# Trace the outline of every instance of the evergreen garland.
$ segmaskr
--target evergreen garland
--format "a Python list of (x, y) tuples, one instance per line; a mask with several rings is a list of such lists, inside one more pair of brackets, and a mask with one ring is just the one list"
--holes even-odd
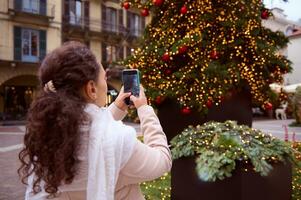
[(246, 162), (250, 162), (254, 168), (254, 170), (263, 176), (267, 176), (269, 172), (273, 169), (272, 164), (279, 162), (291, 162), (296, 164), (293, 148), (287, 143), (269, 135), (267, 135), (258, 130), (253, 129), (243, 125), (237, 125), (237, 123), (232, 121), (226, 121), (225, 123), (213, 122), (206, 123), (202, 126), (190, 127), (185, 130), (179, 135), (172, 139), (171, 143), (173, 159), (177, 159), (183, 157), (196, 156), (196, 170), (199, 178), (205, 181), (216, 181), (217, 179), (222, 180), (227, 177), (231, 177), (237, 161)]

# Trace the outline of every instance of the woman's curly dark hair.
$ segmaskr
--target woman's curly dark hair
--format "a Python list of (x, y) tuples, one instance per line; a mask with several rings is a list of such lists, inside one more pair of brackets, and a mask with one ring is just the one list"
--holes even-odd
[[(41, 191), (40, 181), (45, 181), (45, 191), (49, 193), (49, 197), (56, 196), (59, 186), (63, 183), (71, 183), (77, 172), (78, 161), (77, 156), (79, 148), (81, 132), (80, 127), (83, 123), (89, 121), (88, 117), (84, 114), (84, 109), (86, 101), (81, 92), (84, 85), (91, 80), (97, 81), (100, 68), (93, 53), (84, 45), (78, 42), (69, 42), (64, 44), (47, 55), (43, 61), (39, 70), (39, 77), (41, 89), (37, 97), (33, 102), (28, 112), (26, 130), (24, 141), (25, 146), (19, 154), (19, 158), (21, 162), (21, 167), (17, 170), (25, 185), (28, 177), (34, 173), (36, 177), (33, 184), (33, 191), (35, 194)], [(45, 83), (52, 81), (57, 92), (45, 91), (43, 90)]]

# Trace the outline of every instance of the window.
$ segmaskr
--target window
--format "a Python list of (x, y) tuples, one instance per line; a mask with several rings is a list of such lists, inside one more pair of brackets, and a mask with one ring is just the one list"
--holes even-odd
[(42, 30), (36, 30), (27, 28), (15, 27), (14, 28), (14, 59), (19, 61), (32, 62), (36, 62), (43, 58), (46, 54), (46, 31)]
[(27, 61), (34, 62), (38, 61), (38, 49), (39, 33), (38, 31), (29, 29), (22, 29), (22, 60)]
[(116, 47), (114, 46), (109, 45), (111, 46), (106, 46), (106, 53), (107, 57), (106, 62), (110, 62), (109, 63), (116, 61)]
[(35, 13), (39, 13), (40, 4), (39, 0), (23, 0), (22, 6), (22, 10), (26, 12)]
[(82, 19), (84, 11), (83, 13), (83, 5), (81, 0), (71, 0), (69, 5), (70, 5), (69, 15), (70, 17), (70, 22), (71, 24), (80, 25), (83, 23)]
[(117, 32), (117, 10), (113, 8), (110, 8), (103, 6), (103, 20), (102, 18), (103, 22), (103, 26), (106, 31), (113, 32)]
[(102, 45), (102, 61), (105, 62), (110, 63), (115, 62), (115, 61), (124, 59), (124, 50), (123, 46), (120, 46), (108, 45), (104, 43)]
[(144, 27), (145, 22), (145, 18), (141, 18), (139, 15), (134, 13), (128, 12), (127, 20), (127, 24), (131, 35), (138, 36), (140, 36), (142, 31), (145, 27)]

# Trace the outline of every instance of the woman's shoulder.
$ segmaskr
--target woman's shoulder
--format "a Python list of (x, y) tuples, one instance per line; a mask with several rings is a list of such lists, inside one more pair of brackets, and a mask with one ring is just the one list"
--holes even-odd
[(108, 135), (111, 137), (115, 136), (118, 138), (126, 136), (127, 137), (136, 137), (136, 132), (134, 128), (130, 126), (125, 125), (122, 121), (115, 121), (110, 111), (106, 108), (98, 107), (97, 105), (93, 104), (88, 104), (85, 109), (86, 112), (90, 115), (92, 123), (91, 126), (92, 129), (98, 129), (98, 133), (102, 132), (103, 135)]

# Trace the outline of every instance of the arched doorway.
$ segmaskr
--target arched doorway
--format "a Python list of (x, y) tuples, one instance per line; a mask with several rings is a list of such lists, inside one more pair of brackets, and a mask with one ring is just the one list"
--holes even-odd
[(31, 75), (23, 75), (14, 77), (4, 82), (0, 87), (0, 120), (6, 121), (17, 120), (24, 120), (26, 116), (27, 111), (30, 105), (36, 94), (38, 84), (38, 80), (37, 76)]

